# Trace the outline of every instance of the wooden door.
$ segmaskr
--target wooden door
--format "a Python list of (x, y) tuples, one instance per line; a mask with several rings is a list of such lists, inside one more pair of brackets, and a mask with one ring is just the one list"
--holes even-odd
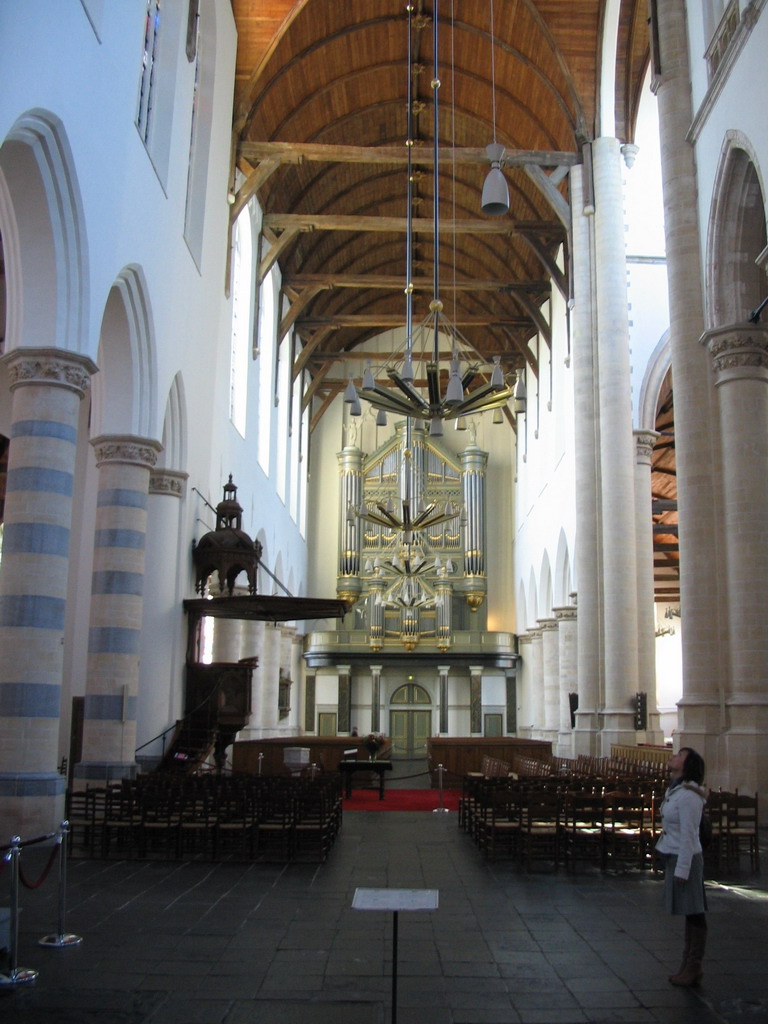
[(399, 710), (391, 709), (390, 714), (390, 724), (393, 756), (411, 759), (426, 756), (428, 739), (431, 733), (431, 710)]

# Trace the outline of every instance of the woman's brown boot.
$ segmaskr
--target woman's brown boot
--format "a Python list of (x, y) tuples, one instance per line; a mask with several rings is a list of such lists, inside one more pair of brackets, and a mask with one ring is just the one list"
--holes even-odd
[(670, 976), (668, 980), (674, 984), (678, 984), (677, 979), (682, 975), (685, 970), (690, 951), (691, 939), (691, 923), (686, 916), (685, 924), (684, 941), (684, 947), (681, 964), (678, 972)]
[(679, 974), (673, 976), (669, 979), (672, 984), (684, 987), (691, 987), (699, 984), (703, 976), (702, 961), (706, 946), (707, 936), (707, 928), (700, 925), (691, 925), (691, 941), (689, 953), (685, 966)]

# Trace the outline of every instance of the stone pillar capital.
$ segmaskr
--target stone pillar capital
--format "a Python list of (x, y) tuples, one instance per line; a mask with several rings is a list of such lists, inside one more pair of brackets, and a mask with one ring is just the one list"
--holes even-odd
[(89, 389), (91, 376), (98, 371), (98, 367), (89, 357), (77, 353), (45, 348), (23, 348), (14, 350), (2, 357), (8, 368), (10, 391), (23, 386), (40, 386), (59, 387), (75, 392), (81, 400)]
[(768, 382), (768, 326), (746, 322), (728, 325), (705, 331), (700, 340), (702, 344), (706, 345), (712, 357), (716, 386), (735, 380), (753, 379)]
[(158, 453), (162, 450), (162, 445), (157, 441), (132, 435), (103, 435), (91, 440), (91, 444), (95, 451), (97, 468), (106, 463), (128, 464), (152, 469), (156, 462)]
[(539, 619), (537, 621), (539, 629), (542, 633), (545, 632), (556, 630), (558, 626), (558, 622), (557, 618), (548, 617)]
[(650, 465), (653, 450), (656, 441), (660, 435), (656, 430), (636, 429), (634, 432), (636, 451), (636, 459), (638, 464)]
[(565, 620), (577, 620), (577, 609), (575, 605), (569, 605), (565, 606), (554, 607), (553, 610), (556, 619), (558, 623)]
[(151, 470), (149, 485), (149, 494), (170, 496), (180, 498), (184, 496), (188, 474), (181, 471), (159, 468)]

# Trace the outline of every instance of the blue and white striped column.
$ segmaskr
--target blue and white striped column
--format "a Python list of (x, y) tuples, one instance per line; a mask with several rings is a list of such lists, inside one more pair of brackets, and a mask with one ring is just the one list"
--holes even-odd
[(76, 779), (102, 782), (131, 776), (136, 773), (136, 720), (141, 642), (147, 512), (150, 472), (162, 447), (158, 442), (128, 435), (98, 437), (92, 440), (99, 472), (92, 581), (92, 591), (84, 714), (82, 760), (75, 768)]
[(7, 836), (32, 837), (54, 829), (62, 819), (66, 779), (56, 770), (59, 757), (59, 726), (64, 656), (64, 630), (68, 579), (73, 487), (80, 403), (90, 386), (90, 376), (97, 368), (86, 356), (47, 349), (22, 349), (6, 356), (12, 399), (12, 406), (0, 589), (0, 817)]

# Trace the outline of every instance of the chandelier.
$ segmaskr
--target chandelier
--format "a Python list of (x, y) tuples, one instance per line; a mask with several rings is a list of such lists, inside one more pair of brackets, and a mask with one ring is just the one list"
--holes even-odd
[[(428, 315), (417, 330), (423, 341), (418, 359), (425, 362), (426, 395), (414, 385), (414, 340), (412, 298), (414, 289), (412, 276), (413, 252), (413, 170), (412, 166), (413, 128), (413, 4), (407, 4), (408, 24), (407, 148), (408, 152), (407, 224), (406, 237), (406, 340), (401, 364), (384, 366), (391, 385), (385, 386), (375, 380), (370, 360), (365, 370), (359, 390), (350, 376), (344, 397), (352, 416), (361, 416), (360, 396), (379, 411), (378, 424), (385, 424), (387, 411), (429, 422), (431, 436), (441, 436), (443, 421), (503, 408), (513, 396), (513, 388), (507, 385), (500, 363), (500, 356), (494, 356), (491, 374), (481, 372), (483, 360), (445, 314), (440, 294), (439, 254), (440, 236), (439, 165), (439, 113), (438, 0), (434, 0), (433, 17), (433, 76), (431, 84), (433, 95), (433, 224), (434, 244), (433, 267), (433, 292)], [(440, 337), (448, 338), (451, 354), (447, 383), (444, 389), (440, 368)]]

